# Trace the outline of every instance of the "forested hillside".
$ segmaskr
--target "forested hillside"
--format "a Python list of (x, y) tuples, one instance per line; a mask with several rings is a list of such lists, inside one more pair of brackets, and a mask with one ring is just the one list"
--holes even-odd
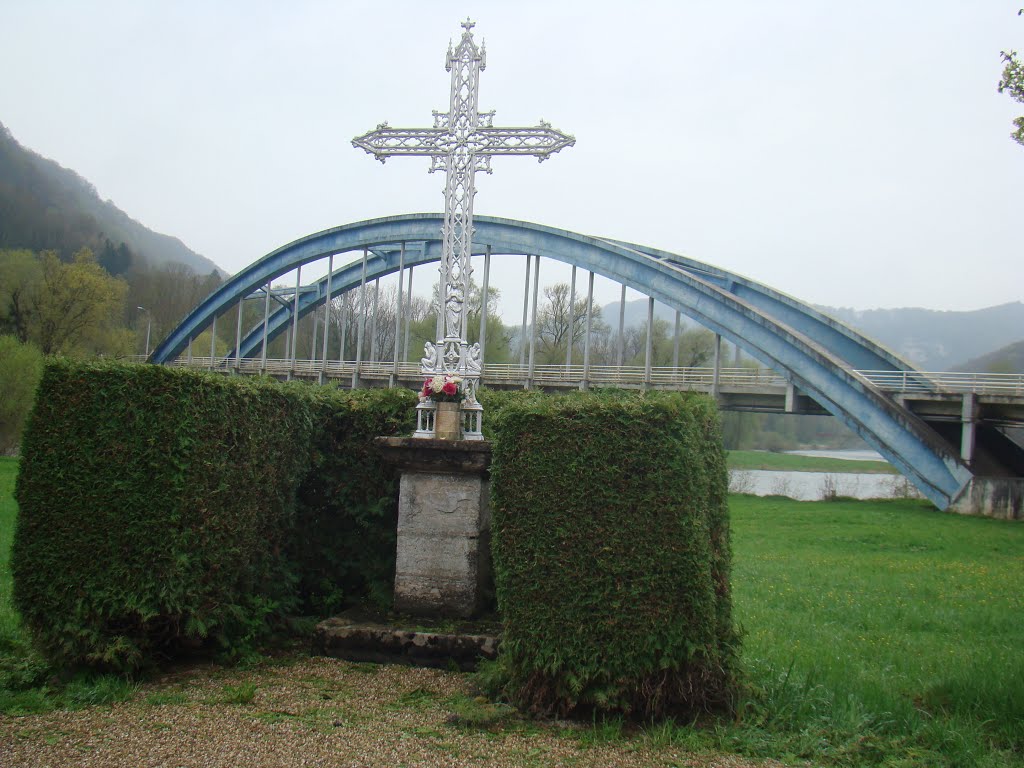
[(1024, 373), (1024, 340), (1005, 346), (987, 354), (972, 359), (958, 366), (954, 370), (969, 372), (1009, 373)]
[(83, 246), (92, 250), (101, 266), (113, 275), (124, 274), (134, 265), (156, 267), (178, 263), (206, 276), (218, 269), (212, 261), (192, 251), (176, 238), (153, 232), (131, 218), (111, 202), (101, 200), (93, 186), (74, 172), (21, 146), (4, 126), (0, 123), (0, 249), (26, 249), (32, 251), (54, 251), (67, 260)]
[(859, 310), (844, 308), (821, 308), (828, 314), (850, 325), (896, 352), (920, 369), (930, 371), (945, 371), (1005, 346), (1024, 339), (1024, 302), (1012, 302), (972, 311), (944, 311), (914, 308)]

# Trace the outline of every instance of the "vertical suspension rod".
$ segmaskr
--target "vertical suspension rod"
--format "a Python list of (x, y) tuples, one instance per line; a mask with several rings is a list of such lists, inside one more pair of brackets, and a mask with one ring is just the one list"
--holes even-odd
[(588, 289), (586, 311), (586, 317), (584, 347), (584, 362), (583, 379), (580, 387), (585, 390), (589, 388), (590, 360), (591, 332), (592, 328), (593, 302), (594, 272), (590, 270), (588, 280)]
[(296, 274), (295, 293), (292, 312), (292, 322), (291, 333), (289, 379), (294, 371), (297, 357), (297, 335), (299, 315), (299, 303), (301, 283), (301, 264), (296, 269)]
[(575, 301), (577, 270), (577, 266), (573, 263), (571, 271), (571, 277), (568, 312), (567, 348), (566, 359), (566, 374), (572, 365), (575, 329)]
[(360, 286), (359, 305), (359, 318), (356, 347), (355, 366), (353, 372), (352, 381), (351, 385), (353, 389), (357, 388), (359, 384), (359, 377), (362, 358), (362, 350), (364, 339), (366, 312), (366, 298), (365, 294), (367, 269), (368, 249), (364, 248), (362, 262), (362, 268)]
[(271, 283), (269, 280), (265, 287), (264, 317), (263, 321), (262, 338), (261, 367), (261, 373), (265, 373), (266, 369), (268, 336), (269, 306), (270, 300)]
[(329, 257), (326, 292), (326, 296), (324, 304), (324, 326), (323, 345), (321, 359), (321, 368), (318, 376), (318, 380), (320, 384), (324, 383), (326, 363), (327, 364), (330, 311), (332, 304), (332, 288), (333, 266), (334, 254), (332, 253)]
[(478, 342), (480, 346), (480, 355), (481, 373), (483, 373), (486, 348), (486, 339), (488, 320), (489, 284), (489, 276), (491, 253), (491, 246), (487, 245), (485, 250), (484, 259), (484, 270), (483, 281), (481, 291), (481, 309), (480, 328)]
[(526, 359), (526, 329), (528, 317), (529, 301), (529, 291), (530, 273), (531, 255), (527, 254), (526, 259), (526, 269), (524, 290), (523, 313), (522, 324), (520, 338), (520, 357), (519, 364), (521, 368), (525, 365)]
[(534, 256), (534, 270), (530, 337), (529, 348), (529, 362), (526, 383), (526, 389), (531, 386), (534, 373), (535, 351), (537, 332), (537, 313), (539, 282), (539, 261), (540, 257), (539, 254)]
[(394, 344), (393, 365), (392, 374), (389, 386), (395, 386), (399, 375), (400, 345), (400, 340), (403, 310), (404, 276), (404, 265), (406, 244), (403, 240), (400, 247), (399, 270), (399, 276), (396, 297), (395, 335)]

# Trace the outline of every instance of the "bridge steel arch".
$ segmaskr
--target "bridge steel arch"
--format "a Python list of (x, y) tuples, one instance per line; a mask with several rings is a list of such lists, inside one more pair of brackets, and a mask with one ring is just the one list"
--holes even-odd
[[(475, 218), (474, 252), (539, 255), (582, 267), (626, 285), (684, 313), (779, 372), (876, 449), (942, 510), (950, 506), (973, 479), (971, 472), (926, 423), (856, 373), (856, 369), (915, 371), (899, 358), (845, 326), (793, 298), (725, 270), (659, 250), (508, 219), (479, 216)], [(410, 214), (352, 223), (316, 233), (279, 248), (232, 277), (199, 304), (151, 354), (151, 363), (170, 363), (219, 315), (263, 285), (297, 267), (339, 253), (368, 250), (366, 278), (368, 282), (399, 270), (399, 247), (405, 243), (405, 266), (416, 266), (439, 260), (442, 214)], [(299, 294), (299, 317), (359, 285), (362, 273), (361, 259), (334, 270), (329, 298), (326, 277), (317, 283), (316, 289)], [(288, 327), (293, 309), (277, 309), (268, 322), (268, 339)], [(242, 356), (252, 356), (263, 336), (262, 321), (247, 334), (240, 345)]]

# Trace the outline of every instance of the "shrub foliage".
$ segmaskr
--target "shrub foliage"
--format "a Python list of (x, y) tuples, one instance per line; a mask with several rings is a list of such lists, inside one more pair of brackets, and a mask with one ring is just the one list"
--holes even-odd
[(15, 603), (45, 653), (66, 665), (87, 664), (125, 670), (139, 666), (151, 653), (212, 638), (227, 648), (256, 634), (267, 619), (292, 600), (291, 578), (281, 554), (294, 512), (294, 493), (308, 466), (312, 408), (300, 390), (155, 366), (94, 365), (58, 361), (47, 364), (27, 433), (16, 491), (20, 514), (12, 551)]
[(30, 410), (43, 367), (43, 355), (31, 342), (21, 343), (14, 336), (0, 335), (0, 392), (4, 393), (0, 399), (0, 455), (15, 454), (17, 450), (26, 418)]
[(504, 404), (496, 420), (492, 470), (493, 550), (497, 594), (504, 625), (501, 665), (504, 691), (518, 706), (543, 714), (621, 713), (636, 717), (651, 717), (728, 705), (732, 694), (736, 646), (730, 611), (726, 470), (715, 405), (707, 397), (682, 394), (590, 394), (551, 398), (521, 398)]
[[(88, 665), (128, 671), (178, 649), (211, 642), (230, 652), (242, 650), (300, 603), (325, 605), (323, 583), (340, 584), (347, 598), (366, 590), (394, 560), (393, 539), (386, 541), (394, 506), (393, 474), (373, 461), (371, 433), (399, 428), (402, 403), (415, 396), (392, 393), (349, 393), (153, 366), (78, 364), (58, 361), (47, 365), (26, 435), (16, 493), (20, 511), (12, 555), (15, 602), (42, 650), (60, 666)], [(335, 482), (323, 481), (316, 473), (333, 474)]]
[(384, 463), (372, 440), (379, 435), (409, 434), (415, 427), (416, 394), (406, 389), (345, 391), (319, 390), (311, 471), (299, 489), (296, 531), (290, 549), (300, 577), (300, 591), (305, 611), (325, 616), (355, 601), (367, 598), (378, 604), (390, 604), (394, 581), (396, 544), (398, 472)]

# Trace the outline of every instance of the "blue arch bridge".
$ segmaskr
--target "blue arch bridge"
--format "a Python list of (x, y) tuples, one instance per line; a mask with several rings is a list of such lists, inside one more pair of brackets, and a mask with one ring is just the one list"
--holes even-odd
[[(652, 367), (649, 349), (644, 367), (590, 365), (589, 310), (580, 362), (570, 348), (565, 365), (534, 365), (534, 322), (527, 323), (524, 299), (524, 333), (531, 333), (529, 360), (523, 352), (520, 365), (484, 365), (482, 383), (490, 387), (529, 386), (548, 388), (604, 386), (702, 389), (715, 395), (722, 408), (767, 412), (832, 414), (879, 452), (940, 508), (1019, 518), (1024, 487), (1024, 376), (922, 373), (882, 347), (808, 305), (754, 281), (701, 262), (637, 244), (584, 235), (515, 220), (476, 216), (473, 259), (483, 263), (483, 296), (486, 301), (491, 256), (527, 255), (527, 300), (530, 256), (534, 263), (533, 310), (535, 320), (540, 256), (566, 263), (590, 273), (577, 294), (592, 305), (594, 274), (606, 277), (648, 296), (649, 319), (656, 300), (677, 311), (676, 318), (684, 314), (716, 334), (714, 365), (709, 368)], [(442, 213), (401, 215), (351, 223), (308, 236), (277, 249), (230, 278), (202, 302), (158, 346), (149, 358), (152, 363), (198, 365), (228, 372), (338, 380), (352, 386), (420, 386), (419, 363), (402, 363), (408, 356), (408, 324), (404, 336), (404, 351), (398, 350), (406, 275), (410, 288), (414, 268), (440, 259)], [(333, 300), (397, 272), (399, 305), (393, 361), (362, 360), (362, 338), (353, 360), (327, 360), (329, 323), (323, 322), (320, 359), (296, 360), (298, 321)], [(766, 369), (723, 368), (719, 359), (722, 338), (762, 363)], [(252, 327), (243, 327), (243, 312), (235, 310), (248, 298), (262, 302), (262, 315)], [(302, 267), (327, 260), (325, 276), (302, 286)], [(192, 356), (195, 337), (212, 329), (209, 358)], [(267, 358), (268, 343), (285, 333), (286, 359)], [(233, 337), (233, 348), (227, 355), (216, 356), (217, 319), (221, 318), (221, 338)], [(294, 271), (295, 290), (271, 289), (272, 281)]]

